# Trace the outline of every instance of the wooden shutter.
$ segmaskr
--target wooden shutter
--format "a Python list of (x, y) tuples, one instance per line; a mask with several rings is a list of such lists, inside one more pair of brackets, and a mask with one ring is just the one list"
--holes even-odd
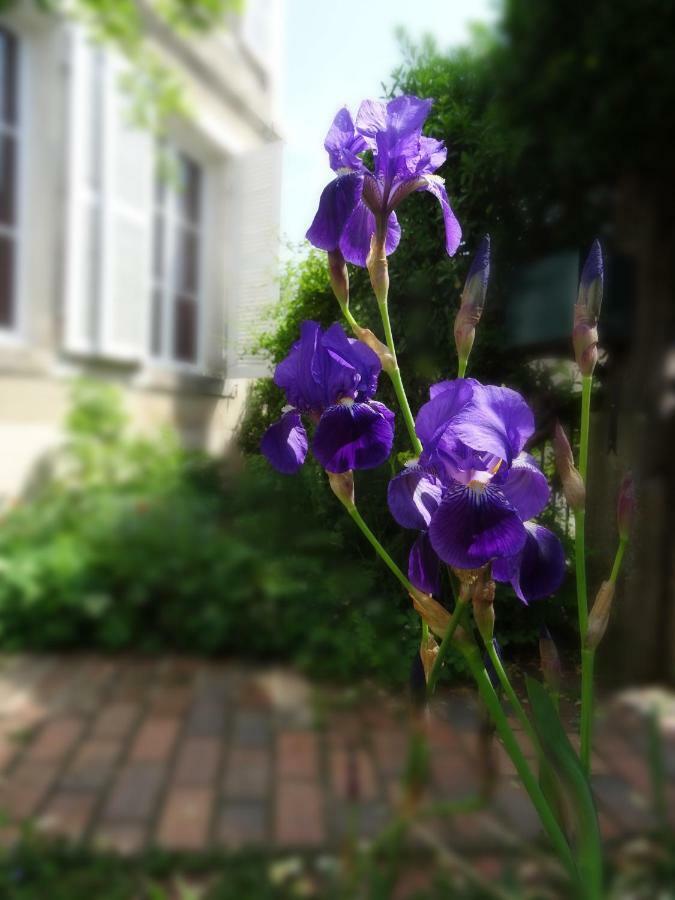
[(236, 246), (233, 256), (233, 289), (229, 297), (227, 377), (260, 377), (270, 373), (269, 362), (251, 351), (256, 337), (265, 326), (271, 307), (279, 300), (279, 227), (281, 172), (281, 142), (275, 142), (249, 152), (235, 163), (236, 173), (234, 197), (238, 223)]

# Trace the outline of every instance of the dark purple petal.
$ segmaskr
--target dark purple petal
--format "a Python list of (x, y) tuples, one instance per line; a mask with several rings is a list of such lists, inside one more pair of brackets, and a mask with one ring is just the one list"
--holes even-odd
[(307, 453), (308, 445), (307, 435), (298, 411), (291, 411), (282, 416), (282, 418), (267, 429), (261, 441), (261, 451), (273, 467), (283, 474), (295, 474), (304, 461)]
[[(359, 202), (348, 220), (340, 241), (340, 250), (347, 261), (365, 268), (367, 258), (370, 248), (371, 238), (375, 231), (375, 216), (363, 202)], [(394, 213), (389, 216), (385, 250), (388, 256), (396, 249), (400, 239), (400, 227), (396, 217)]]
[(448, 492), (432, 517), (429, 532), (432, 546), (442, 560), (457, 568), (478, 568), (493, 559), (513, 555), (519, 552), (525, 540), (526, 530), (516, 512), (498, 489), (490, 485), (479, 488), (457, 486)]
[(394, 414), (380, 402), (372, 401), (365, 403), (339, 404), (329, 407), (322, 415), (315, 433), (312, 448), (315, 456), (328, 472), (340, 473), (352, 469), (368, 469), (379, 465), (390, 456), (394, 435)]
[(432, 399), (421, 407), (416, 418), (415, 425), (416, 431), (427, 453), (433, 453), (437, 446), (439, 441), (450, 424), (469, 403), (473, 394), (473, 384), (465, 378), (447, 382), (442, 382), (429, 389)]
[(388, 487), (387, 498), (390, 511), (395, 520), (403, 527), (422, 531), (428, 527), (432, 515), (436, 510), (441, 499), (442, 487), (440, 480), (435, 476), (426, 472), (418, 466), (408, 466), (391, 480)]
[(525, 603), (551, 595), (561, 586), (565, 573), (565, 557), (562, 545), (557, 537), (550, 531), (542, 526), (526, 522), (526, 539), (521, 551), (512, 557), (495, 561), (492, 567), (492, 574), (495, 581), (510, 582), (517, 596)]
[(381, 370), (381, 363), (376, 353), (369, 347), (360, 341), (348, 338), (340, 324), (336, 323), (327, 329), (322, 339), (322, 346), (339, 361), (350, 366), (357, 372), (359, 377), (356, 386), (357, 395), (359, 399), (369, 399), (376, 393), (379, 374)]
[(533, 518), (539, 514), (549, 502), (550, 496), (550, 489), (545, 476), (541, 471), (534, 460), (529, 454), (521, 453), (513, 462), (504, 479), (498, 486), (516, 510), (523, 521)]
[(357, 154), (364, 151), (368, 146), (363, 136), (356, 134), (353, 121), (350, 113), (346, 107), (338, 112), (329, 130), (324, 143), (324, 147), (328, 153), (331, 167), (334, 171), (344, 168), (349, 168), (359, 171), (364, 168), (363, 164)]
[(453, 422), (453, 430), (458, 438), (468, 446), (477, 451), (490, 454), (505, 461), (508, 465), (521, 451), (527, 440), (534, 433), (534, 419), (533, 414), (520, 394), (508, 388), (480, 385), (474, 382), (472, 402), (457, 414)]
[(462, 234), (461, 227), (449, 203), (445, 186), (441, 177), (430, 175), (425, 177), (425, 184), (422, 189), (427, 191), (437, 198), (441, 205), (445, 227), (446, 243), (446, 251), (450, 257), (454, 255), (460, 243)]
[(422, 532), (414, 543), (410, 551), (408, 566), (408, 577), (414, 586), (425, 593), (438, 595), (440, 591), (440, 561), (432, 547), (427, 532)]
[(339, 176), (326, 186), (321, 194), (318, 211), (305, 237), (316, 247), (328, 251), (332, 251), (337, 249), (346, 226), (355, 209), (360, 201), (363, 185), (363, 175), (352, 173)]

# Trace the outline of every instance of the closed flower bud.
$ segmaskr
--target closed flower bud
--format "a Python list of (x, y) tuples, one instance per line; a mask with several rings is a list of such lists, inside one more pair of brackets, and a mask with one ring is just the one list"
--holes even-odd
[(337, 473), (327, 472), (330, 486), (333, 492), (340, 501), (347, 507), (353, 507), (355, 504), (354, 480), (352, 471), (349, 470), (343, 473)]
[(564, 430), (560, 423), (556, 423), (553, 441), (553, 446), (556, 468), (561, 480), (564, 496), (571, 509), (575, 511), (583, 509), (585, 505), (585, 487), (582, 477), (574, 465), (572, 450)]
[(617, 505), (617, 522), (620, 540), (627, 541), (632, 525), (636, 507), (634, 484), (630, 471), (624, 477), (620, 487)]
[(548, 687), (550, 692), (554, 694), (559, 694), (561, 686), (561, 676), (562, 672), (560, 658), (555, 644), (548, 629), (544, 626), (541, 627), (539, 641), (539, 646), (541, 669), (545, 682)]
[(377, 355), (380, 360), (383, 370), (390, 374), (396, 369), (396, 361), (393, 355), (387, 346), (381, 341), (376, 336), (370, 329), (359, 326), (354, 326), (353, 331), (359, 341), (360, 341), (372, 349)]
[(438, 636), (442, 638), (450, 622), (450, 615), (448, 611), (430, 595), (423, 592), (416, 588), (414, 588), (409, 592), (415, 609), (433, 632)]
[(604, 274), (602, 254), (599, 242), (595, 240), (582, 271), (574, 317), (573, 342), (576, 361), (583, 376), (592, 376), (598, 357), (598, 334), (597, 325), (602, 301)]
[(328, 251), (328, 262), (329, 274), (331, 286), (340, 306), (343, 311), (347, 309), (349, 305), (349, 279), (347, 267), (345, 260), (340, 250), (337, 249), (332, 251)]
[(389, 289), (389, 283), (388, 262), (383, 239), (380, 241), (375, 233), (371, 240), (371, 247), (366, 262), (367, 267), (370, 277), (372, 287), (376, 298), (379, 304), (386, 303)]
[(426, 640), (422, 641), (419, 654), (422, 662), (426, 683), (428, 683), (430, 675), (439, 651), (438, 645), (432, 634), (429, 634)]
[(593, 650), (598, 646), (603, 637), (607, 627), (608, 623), (615, 591), (615, 584), (611, 581), (604, 581), (597, 593), (594, 604), (589, 616), (588, 625), (585, 643), (586, 648)]
[(456, 316), (454, 326), (454, 335), (457, 352), (460, 359), (466, 361), (470, 354), (475, 338), (475, 330), (480, 320), (484, 308), (490, 268), (490, 239), (487, 234), (480, 243), (469, 270), (462, 294), (460, 308)]

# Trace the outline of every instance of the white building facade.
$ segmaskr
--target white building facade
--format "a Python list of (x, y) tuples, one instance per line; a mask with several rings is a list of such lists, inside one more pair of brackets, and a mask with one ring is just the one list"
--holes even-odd
[(241, 21), (194, 41), (179, 37), (147, 12), (147, 39), (181, 81), (190, 115), (170, 123), (167, 138), (158, 143), (149, 132), (131, 125), (129, 94), (121, 82), (134, 76), (112, 52), (89, 42), (83, 29), (40, 10), (29, 0), (0, 15), (0, 502), (18, 493), (34, 463), (59, 442), (73, 376), (103, 377), (121, 386), (133, 420), (144, 430), (174, 424), (186, 444), (221, 453), (238, 424), (250, 379), (264, 373), (264, 365), (250, 353), (256, 328), (277, 297), (281, 147), (277, 116), (280, 51), (280, 0), (248, 0)]

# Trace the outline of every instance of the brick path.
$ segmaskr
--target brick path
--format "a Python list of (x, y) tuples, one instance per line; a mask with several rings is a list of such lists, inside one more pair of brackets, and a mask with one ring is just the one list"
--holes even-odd
[[(245, 845), (314, 848), (338, 844), (351, 827), (368, 836), (386, 823), (399, 792), (399, 780), (406, 753), (408, 725), (402, 707), (383, 695), (373, 695), (368, 703), (345, 704), (343, 692), (314, 691), (303, 679), (286, 670), (261, 670), (180, 658), (153, 660), (83, 656), (0, 657), (0, 811), (5, 816), (0, 836), (6, 845), (16, 839), (19, 823), (30, 819), (43, 831), (129, 853), (154, 845), (172, 849), (237, 848)], [(645, 696), (636, 694), (610, 703), (599, 723), (594, 768), (602, 831), (611, 840), (653, 825), (648, 801), (649, 778), (644, 759), (645, 730), (640, 711)], [(429, 726), (433, 799), (461, 799), (475, 790), (479, 714), (471, 691), (457, 690), (438, 699)], [(518, 838), (528, 839), (538, 835), (538, 822), (502, 748), (496, 747), (500, 775), (490, 808), (435, 825), (450, 838), (452, 847), (483, 852)], [(675, 717), (672, 700), (663, 722), (669, 770), (670, 811), (675, 814)]]

